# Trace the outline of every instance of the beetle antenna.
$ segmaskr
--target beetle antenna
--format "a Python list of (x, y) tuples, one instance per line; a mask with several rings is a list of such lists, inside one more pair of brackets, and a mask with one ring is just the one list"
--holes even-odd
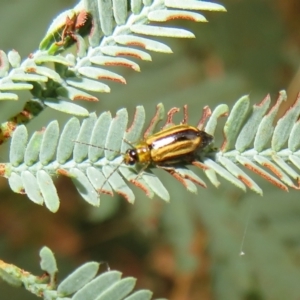
[[(109, 175), (110, 176), (106, 177), (101, 187), (100, 188), (99, 192), (101, 192), (104, 186), (109, 180), (112, 175), (117, 171), (124, 162), (124, 159), (118, 164), (117, 165)], [(103, 171), (102, 172), (103, 174)]]
[(124, 138), (123, 137), (123, 141), (127, 144), (133, 148), (134, 148), (134, 146), (131, 142)]
[(114, 152), (120, 154), (124, 155), (126, 154), (115, 149), (112, 149), (96, 145), (80, 141), (75, 140), (71, 140), (75, 143), (77, 143), (93, 147), (102, 149)]

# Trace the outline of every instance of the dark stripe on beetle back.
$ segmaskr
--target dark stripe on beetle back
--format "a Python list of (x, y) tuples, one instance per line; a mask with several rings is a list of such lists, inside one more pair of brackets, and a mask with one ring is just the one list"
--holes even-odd
[(185, 129), (181, 131), (176, 131), (171, 134), (167, 136), (164, 136), (160, 138), (155, 140), (150, 146), (150, 149), (159, 149), (163, 147), (170, 146), (175, 143), (180, 141), (184, 141), (193, 140), (198, 138), (201, 137), (201, 131), (198, 131), (190, 129)]

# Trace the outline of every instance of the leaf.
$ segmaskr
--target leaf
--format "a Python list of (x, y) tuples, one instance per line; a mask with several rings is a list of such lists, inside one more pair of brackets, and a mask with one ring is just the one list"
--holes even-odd
[(98, 98), (91, 95), (76, 88), (75, 88), (68, 86), (62, 86), (56, 89), (56, 91), (59, 96), (63, 97), (68, 98), (74, 101), (77, 100), (89, 101), (93, 102), (97, 102), (98, 100)]
[(89, 282), (95, 277), (97, 273), (99, 268), (99, 264), (95, 262), (88, 262), (78, 268), (66, 278), (59, 284), (57, 290), (58, 294), (62, 297), (73, 294), (75, 292), (79, 290)]
[(121, 278), (122, 274), (118, 271), (107, 271), (101, 274), (97, 275), (99, 268), (99, 263), (95, 262), (88, 262), (77, 268), (62, 281), (57, 285), (57, 276), (58, 270), (55, 257), (52, 251), (47, 247), (43, 247), (40, 251), (40, 256), (41, 260), (40, 264), (41, 268), (45, 273), (41, 276), (36, 276), (25, 270), (21, 269), (16, 266), (1, 261), (0, 268), (0, 278), (15, 286), (22, 286), (28, 291), (33, 294), (44, 299), (77, 300), (93, 300), (97, 299), (132, 300), (142, 300), (151, 299), (152, 293), (148, 290), (142, 290), (130, 293), (133, 289), (135, 285), (136, 279), (132, 277)]
[(127, 278), (121, 280), (117, 282), (109, 288), (104, 292), (100, 294), (101, 295), (96, 298), (96, 300), (110, 300), (108, 299), (120, 300), (122, 299), (130, 293), (134, 287), (137, 280), (131, 277), (127, 277)]
[[(142, 135), (148, 138), (162, 116), (163, 107), (159, 105), (148, 129), (144, 132), (145, 112), (144, 107), (138, 106), (132, 124), (128, 129), (128, 112), (124, 109), (119, 110), (113, 119), (108, 111), (98, 117), (92, 113), (80, 126), (78, 119), (72, 118), (66, 124), (60, 138), (57, 122), (50, 123), (43, 133), (34, 133), (27, 145), (27, 132), (25, 126), (19, 126), (13, 135), (10, 153), (10, 164), (7, 164), (5, 175), (9, 178), (10, 185), (14, 191), (21, 193), (26, 192), (31, 200), (39, 204), (45, 203), (51, 211), (56, 211), (59, 204), (57, 193), (50, 176), (59, 174), (71, 177), (78, 191), (87, 202), (96, 206), (100, 204), (100, 193), (106, 193), (112, 195), (114, 190), (133, 204), (135, 197), (133, 192), (124, 179), (142, 189), (149, 198), (156, 194), (165, 201), (169, 201), (170, 195), (157, 176), (151, 172), (150, 168), (163, 168), (177, 179), (191, 192), (197, 192), (196, 185), (207, 187), (204, 180), (188, 168), (188, 163), (181, 161), (177, 164), (172, 164), (167, 167), (151, 163), (131, 166), (125, 164), (123, 156), (127, 150), (143, 139)], [(199, 152), (192, 164), (202, 169), (209, 180), (216, 187), (220, 185), (218, 178), (220, 176), (245, 191), (246, 186), (262, 196), (262, 190), (252, 178), (243, 169), (244, 167), (259, 175), (281, 189), (287, 191), (289, 187), (299, 190), (300, 148), (299, 135), (295, 134), (299, 131), (300, 95), (296, 102), (278, 122), (274, 127), (273, 122), (280, 105), (286, 97), (285, 92), (282, 91), (277, 102), (269, 110), (270, 100), (269, 95), (260, 103), (251, 108), (248, 96), (240, 98), (232, 109), (224, 126), (224, 140), (221, 148), (216, 150), (212, 144)], [(205, 129), (213, 135), (217, 126), (218, 119), (228, 112), (227, 105), (220, 105), (206, 117)]]
[(33, 86), (32, 84), (20, 83), (16, 83), (10, 82), (12, 83), (5, 83), (1, 84), (0, 89), (2, 91), (19, 90), (30, 90), (34, 87)]
[(24, 68), (25, 73), (26, 72), (33, 73), (47, 77), (58, 83), (62, 83), (63, 81), (63, 80), (59, 74), (55, 71), (47, 67), (41, 66), (31, 65)]
[(125, 298), (124, 300), (147, 300), (152, 298), (152, 292), (151, 292), (148, 290), (140, 290), (131, 295)]
[[(287, 110), (284, 116), (280, 118), (275, 126), (273, 125), (281, 104), (286, 98), (286, 93), (281, 90), (277, 102), (269, 110), (270, 98), (268, 95), (260, 104), (254, 106), (250, 112), (246, 98), (241, 98), (235, 105), (229, 116), (225, 126), (225, 134), (226, 140), (223, 145), (216, 161), (222, 163), (233, 175), (259, 194), (263, 193), (256, 183), (241, 170), (237, 164), (240, 163), (244, 166), (283, 190), (288, 191), (288, 186), (299, 190), (299, 165), (297, 164), (298, 158), (285, 146), (292, 145), (294, 151), (300, 150), (299, 136), (295, 136), (293, 129), (297, 130), (297, 121), (300, 115), (299, 96), (293, 106)], [(291, 168), (288, 163), (293, 164), (298, 170)], [(291, 139), (291, 134), (293, 137), (293, 142)], [(233, 181), (225, 176), (228, 180)]]
[(40, 162), (44, 165), (48, 165), (54, 158), (58, 142), (59, 135), (59, 131), (58, 122), (56, 121), (52, 121), (47, 127), (43, 135), (42, 140), (39, 156), (39, 158)]
[(13, 192), (14, 191), (15, 193), (19, 193), (23, 194), (24, 192), (24, 187), (23, 182), (20, 175), (16, 174), (17, 173), (12, 172), (9, 177), (9, 185)]
[(55, 110), (59, 111), (73, 115), (85, 117), (89, 115), (89, 111), (79, 105), (60, 99), (56, 99), (46, 98), (48, 99), (44, 100), (45, 105)]
[(126, 110), (122, 109), (117, 112), (116, 117), (112, 119), (112, 121), (108, 130), (105, 146), (106, 150), (105, 151), (105, 155), (106, 159), (111, 160), (118, 154), (119, 154), (122, 143), (126, 143), (123, 140), (123, 139), (126, 129), (128, 121), (128, 114)]
[(13, 166), (18, 166), (19, 164), (23, 162), (25, 154), (25, 147), (27, 143), (28, 135), (26, 128), (24, 125), (22, 125), (18, 127), (17, 128), (14, 132), (11, 143), (9, 158), (10, 162)]
[(106, 79), (118, 82), (125, 84), (126, 82), (126, 80), (121, 76), (113, 72), (105, 70), (105, 69), (93, 67), (82, 67), (78, 69), (79, 73), (85, 76), (95, 79)]
[(100, 158), (102, 157), (104, 153), (105, 143), (110, 125), (112, 121), (111, 113), (107, 112), (103, 112), (99, 117), (95, 123), (95, 124), (92, 130), (91, 138), (86, 140), (87, 144), (89, 142), (93, 145), (95, 145), (93, 147), (89, 147), (88, 151), (88, 155), (89, 159), (93, 162), (95, 162)]
[(50, 175), (43, 170), (39, 170), (37, 173), (37, 182), (41, 191), (46, 206), (51, 212), (55, 212), (58, 210), (59, 206), (59, 200), (55, 186)]
[(136, 45), (141, 47), (147, 50), (151, 51), (167, 53), (172, 53), (172, 52), (171, 48), (164, 44), (153, 40), (139, 37), (137, 37), (130, 35), (119, 35), (114, 38), (115, 41), (120, 44), (129, 46), (132, 45)]
[(195, 38), (194, 34), (189, 31), (181, 29), (175, 28), (160, 27), (156, 26), (144, 25), (132, 25), (130, 28), (133, 33), (147, 35), (155, 36), (181, 38)]
[(26, 170), (27, 171), (23, 171), (21, 174), (22, 181), (25, 189), (25, 193), (28, 195), (29, 199), (33, 201), (35, 203), (41, 205), (43, 204), (44, 200), (41, 194), (41, 192), (36, 178), (30, 171)]
[[(102, 80), (110, 80), (125, 84), (126, 80), (122, 74), (98, 67), (103, 65), (107, 67), (116, 66), (128, 67), (136, 71), (140, 71), (140, 66), (131, 57), (151, 61), (151, 55), (143, 50), (165, 53), (172, 53), (172, 49), (157, 39), (161, 37), (192, 38), (195, 34), (182, 28), (169, 27), (163, 26), (163, 22), (176, 19), (185, 19), (200, 22), (207, 22), (206, 18), (194, 10), (225, 11), (223, 6), (209, 2), (189, 0), (184, 1), (170, 0), (153, 1), (149, 0), (131, 0), (129, 6), (126, 0), (114, 0), (108, 1), (101, 0), (97, 1), (81, 1), (72, 9), (64, 11), (54, 19), (40, 45), (40, 49), (21, 62), (21, 56), (14, 49), (6, 54), (1, 50), (0, 55), (0, 77), (4, 79), (0, 83), (0, 100), (18, 100), (18, 95), (10, 92), (15, 90), (22, 91), (28, 90), (32, 93), (33, 97), (42, 103), (42, 109), (49, 107), (58, 111), (80, 116), (88, 116), (88, 111), (79, 104), (75, 104), (70, 101), (80, 100), (97, 102), (98, 98), (91, 93), (110, 93), (110, 87)], [(152, 40), (139, 35), (145, 35), (158, 37)], [(76, 54), (70, 47), (76, 43)], [(150, 21), (161, 22), (160, 27)], [(118, 56), (129, 56), (128, 60)]]
[(69, 172), (72, 178), (72, 180), (81, 196), (90, 204), (94, 206), (99, 206), (100, 202), (99, 193), (95, 190), (85, 174), (80, 170), (77, 168), (71, 168)]
[(106, 36), (111, 35), (111, 34), (113, 30), (113, 10), (112, 1), (99, 1), (98, 4), (98, 9), (99, 13), (100, 21), (101, 28), (103, 32)]
[(83, 299), (88, 300), (93, 300), (95, 299), (95, 295), (98, 295), (112, 285), (121, 280), (121, 273), (116, 271), (110, 271), (112, 272), (107, 272), (97, 277), (84, 286), (83, 288), (76, 292), (72, 298), (72, 300), (79, 300)]
[(56, 261), (53, 252), (47, 247), (43, 247), (40, 251), (41, 262), (40, 263), (41, 269), (45, 271), (53, 277), (55, 276), (55, 275), (58, 271)]
[(90, 80), (86, 78), (71, 77), (66, 80), (66, 81), (68, 85), (82, 89), (97, 92), (104, 92), (108, 93), (110, 92), (110, 88), (106, 85), (100, 82), (94, 80)]
[(197, 22), (207, 22), (207, 19), (201, 14), (193, 12), (180, 10), (157, 10), (148, 14), (148, 18), (150, 21), (159, 22), (164, 22), (176, 19), (184, 19), (191, 20)]
[[(75, 161), (75, 162), (79, 163), (86, 159), (88, 154), (88, 150), (84, 143), (88, 143), (90, 140), (90, 135), (93, 129), (96, 122), (96, 114), (92, 112), (89, 117), (84, 120), (80, 129), (77, 135), (77, 137), (76, 141), (81, 142), (74, 145), (73, 157)], [(70, 141), (73, 142), (75, 141)]]
[(21, 61), (21, 57), (19, 53), (15, 50), (10, 50), (12, 51), (9, 51), (7, 56), (9, 61), (9, 62), (13, 68), (16, 68), (20, 66)]
[(115, 57), (105, 56), (95, 55), (97, 56), (93, 56), (90, 58), (90, 62), (97, 65), (112, 66), (120, 66), (127, 67), (139, 72), (140, 70), (140, 68), (138, 64), (134, 62), (124, 58), (119, 57)]
[(1, 93), (0, 91), (0, 101), (5, 100), (11, 100), (15, 101), (18, 100), (18, 95), (13, 93)]
[(189, 0), (182, 1), (180, 0), (165, 0), (165, 5), (168, 7), (184, 9), (197, 10), (219, 11), (225, 11), (225, 9), (223, 6), (218, 4), (205, 1)]
[(76, 138), (80, 129), (80, 124), (78, 119), (74, 117), (73, 117), (66, 123), (62, 132), (58, 143), (56, 160), (59, 164), (63, 164), (67, 162), (67, 161), (71, 156), (73, 152), (74, 147), (74, 143), (73, 142)]

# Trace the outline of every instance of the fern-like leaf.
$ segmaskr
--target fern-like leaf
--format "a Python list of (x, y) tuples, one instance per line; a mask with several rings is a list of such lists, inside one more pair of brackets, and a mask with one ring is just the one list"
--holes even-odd
[[(43, 132), (36, 132), (29, 141), (25, 126), (19, 126), (13, 136), (10, 151), (10, 163), (0, 165), (1, 174), (8, 178), (12, 190), (19, 193), (26, 193), (31, 200), (38, 204), (45, 204), (53, 213), (59, 208), (59, 201), (54, 184), (50, 176), (57, 174), (65, 175), (72, 179), (78, 191), (87, 202), (96, 206), (100, 204), (99, 193), (113, 194), (113, 190), (122, 195), (130, 202), (134, 202), (134, 194), (123, 179), (125, 178), (140, 188), (150, 197), (156, 194), (165, 200), (169, 200), (169, 194), (157, 177), (148, 169), (137, 176), (138, 169), (124, 165), (122, 155), (128, 148), (128, 140), (134, 142), (140, 141), (145, 120), (145, 112), (143, 107), (137, 107), (135, 117), (131, 127), (127, 130), (128, 116), (126, 109), (121, 109), (113, 119), (109, 113), (102, 113), (98, 119), (93, 113), (80, 125), (78, 118), (73, 118), (68, 121), (60, 135), (57, 121), (51, 122)], [(281, 92), (280, 98), (267, 115), (266, 112), (270, 103), (269, 96), (250, 110), (249, 97), (242, 97), (234, 106), (224, 127), (225, 140), (219, 150), (211, 148), (200, 154), (201, 161), (196, 161), (192, 163), (203, 169), (207, 177), (216, 186), (220, 185), (216, 173), (245, 191), (245, 185), (262, 195), (260, 187), (240, 168), (240, 164), (257, 173), (282, 189), (287, 190), (287, 186), (299, 188), (292, 180), (298, 181), (298, 174), (287, 162), (293, 163), (296, 168), (300, 166), (297, 152), (300, 145), (298, 136), (299, 126), (297, 121), (299, 106), (299, 100), (278, 123), (273, 132), (273, 122), (280, 104), (285, 99), (285, 93)], [(192, 192), (198, 191), (194, 183), (206, 188), (205, 182), (194, 173), (183, 165), (175, 165), (172, 174)], [(214, 135), (218, 118), (228, 112), (227, 105), (220, 105), (210, 115), (204, 111), (204, 117), (209, 118), (204, 129), (208, 133)], [(151, 134), (157, 123), (161, 120), (163, 112), (163, 106), (159, 105), (147, 134)], [(274, 177), (258, 165), (268, 168), (279, 178)], [(288, 149), (281, 149), (288, 139)], [(268, 142), (272, 136), (271, 148), (268, 148)], [(202, 121), (198, 127), (202, 130), (204, 126)], [(253, 143), (255, 148), (250, 148)]]
[(47, 247), (43, 247), (40, 252), (41, 262), (40, 261), (41, 268), (45, 273), (41, 276), (35, 276), (13, 265), (0, 261), (0, 276), (7, 282), (16, 286), (22, 286), (33, 294), (46, 300), (47, 299), (93, 300), (109, 299), (120, 300), (143, 300), (152, 299), (152, 292), (148, 290), (141, 290), (133, 292), (136, 280), (134, 277), (121, 278), (121, 273), (117, 271), (107, 271), (99, 275), (97, 275), (101, 263), (93, 262), (89, 262), (84, 264), (75, 270), (64, 279), (61, 283), (57, 284), (57, 272), (58, 272), (56, 260), (51, 250)]
[[(130, 147), (127, 141), (136, 142), (140, 141), (145, 120), (145, 109), (141, 106), (136, 108), (136, 112), (133, 123), (128, 130), (128, 115), (125, 109), (119, 110), (113, 119), (108, 111), (102, 114), (97, 118), (93, 113), (80, 124), (78, 119), (74, 117), (69, 120), (60, 135), (57, 122), (51, 122), (43, 132), (35, 132), (28, 142), (27, 131), (24, 126), (19, 126), (13, 136), (10, 151), (10, 162), (0, 165), (1, 174), (9, 179), (9, 183), (13, 191), (20, 193), (26, 193), (31, 200), (38, 204), (44, 204), (52, 211), (56, 211), (59, 206), (59, 200), (51, 176), (59, 174), (71, 177), (78, 191), (87, 202), (96, 206), (100, 204), (100, 193), (113, 194), (113, 190), (123, 196), (131, 203), (134, 201), (134, 194), (123, 178), (131, 182), (143, 190), (147, 196), (152, 197), (156, 194), (167, 202), (169, 198), (168, 192), (156, 175), (151, 172), (152, 165), (139, 174), (140, 166), (127, 166), (123, 160), (123, 154)], [(295, 103), (278, 122), (275, 127), (273, 123), (281, 103), (286, 99), (286, 93), (282, 91), (276, 103), (269, 109), (270, 97), (268, 96), (260, 103), (251, 107), (249, 97), (245, 96), (239, 99), (231, 110), (224, 128), (224, 140), (219, 150), (211, 146), (199, 153), (199, 161), (192, 161), (193, 165), (201, 168), (207, 177), (215, 186), (219, 186), (217, 174), (245, 191), (246, 186), (261, 195), (262, 191), (258, 184), (244, 171), (243, 167), (259, 175), (278, 187), (286, 191), (290, 188), (299, 189), (299, 177), (300, 161), (299, 154), (300, 146), (299, 135), (300, 95)], [(197, 192), (196, 184), (206, 188), (206, 183), (193, 172), (183, 163), (172, 166), (171, 174), (183, 184), (190, 192)], [(198, 128), (214, 136), (218, 118), (228, 113), (228, 107), (222, 103), (211, 113), (207, 107)], [(150, 127), (144, 135), (149, 135), (163, 116), (163, 106), (159, 105)]]
[[(128, 116), (126, 109), (119, 110), (114, 119), (107, 111), (97, 118), (95, 114), (91, 114), (81, 125), (76, 117), (69, 119), (60, 136), (57, 122), (51, 122), (43, 132), (35, 132), (28, 142), (27, 131), (24, 126), (19, 126), (13, 136), (10, 151), (10, 163), (0, 165), (1, 174), (9, 179), (9, 183), (13, 191), (20, 193), (26, 193), (31, 200), (38, 204), (44, 204), (52, 211), (56, 211), (59, 206), (59, 200), (51, 176), (59, 174), (71, 177), (78, 191), (87, 202), (96, 206), (100, 204), (100, 193), (113, 194), (113, 190), (123, 196), (131, 203), (134, 201), (134, 194), (123, 178), (131, 182), (143, 190), (147, 196), (152, 197), (156, 194), (167, 202), (169, 198), (168, 192), (156, 175), (151, 172), (151, 165), (139, 175), (140, 166), (126, 166), (123, 161), (123, 153), (130, 147), (127, 141), (136, 142), (140, 141), (145, 120), (145, 109), (141, 106), (136, 108), (136, 113), (132, 125), (127, 130)], [(276, 103), (270, 108), (270, 97), (268, 96), (260, 103), (251, 108), (249, 97), (245, 96), (239, 99), (232, 109), (224, 126), (224, 135), (225, 139), (220, 149), (216, 149), (212, 146), (199, 154), (199, 161), (193, 161), (194, 165), (201, 168), (207, 177), (215, 186), (219, 186), (217, 174), (245, 191), (246, 186), (261, 195), (262, 191), (258, 184), (240, 167), (243, 166), (264, 178), (276, 186), (286, 191), (290, 188), (299, 189), (299, 175), (300, 163), (299, 152), (300, 148), (299, 133), (300, 97), (274, 127), (273, 123), (281, 103), (286, 99), (286, 93), (282, 91)], [(197, 192), (196, 184), (206, 188), (206, 183), (193, 172), (183, 163), (172, 166), (172, 174), (177, 179), (191, 192)], [(228, 107), (222, 103), (211, 114), (206, 107), (202, 120), (197, 127), (214, 136), (218, 118), (228, 113)], [(149, 135), (163, 116), (163, 106), (159, 105), (150, 127), (145, 134)]]
[[(131, 1), (131, 8), (132, 13), (128, 14), (127, 0), (110, 1), (104, 0), (82, 0), (74, 9), (63, 12), (54, 20), (40, 45), (40, 50), (32, 54), (21, 63), (21, 59), (17, 51), (10, 51), (7, 56), (2, 50), (0, 54), (0, 100), (18, 100), (18, 95), (10, 91), (19, 90), (30, 90), (34, 97), (53, 109), (79, 116), (87, 116), (88, 112), (77, 104), (68, 101), (73, 100), (98, 101), (97, 97), (93, 96), (88, 92), (110, 92), (109, 86), (99, 81), (103, 79), (126, 83), (125, 78), (116, 73), (102, 68), (101, 66), (122, 66), (129, 67), (136, 71), (140, 70), (138, 64), (130, 60), (118, 56), (131, 56), (145, 60), (151, 60), (151, 56), (147, 52), (132, 47), (138, 46), (150, 51), (169, 53), (173, 52), (168, 46), (160, 42), (136, 35), (190, 38), (195, 36), (190, 32), (182, 29), (149, 25), (148, 22), (165, 22), (172, 19), (187, 19), (199, 22), (207, 21), (203, 16), (190, 10), (204, 10), (225, 11), (224, 7), (213, 3), (195, 0), (183, 1), (167, 0), (141, 1)], [(77, 50), (76, 56), (70, 51), (64, 56), (58, 53), (71, 45), (72, 40), (76, 40)], [(88, 35), (88, 46), (81, 35)]]

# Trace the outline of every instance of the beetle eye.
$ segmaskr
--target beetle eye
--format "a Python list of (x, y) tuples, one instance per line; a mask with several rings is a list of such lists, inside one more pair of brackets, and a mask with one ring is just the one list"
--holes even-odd
[(131, 149), (129, 150), (128, 151), (129, 159), (128, 163), (129, 165), (133, 165), (138, 161), (138, 157), (136, 149)]

